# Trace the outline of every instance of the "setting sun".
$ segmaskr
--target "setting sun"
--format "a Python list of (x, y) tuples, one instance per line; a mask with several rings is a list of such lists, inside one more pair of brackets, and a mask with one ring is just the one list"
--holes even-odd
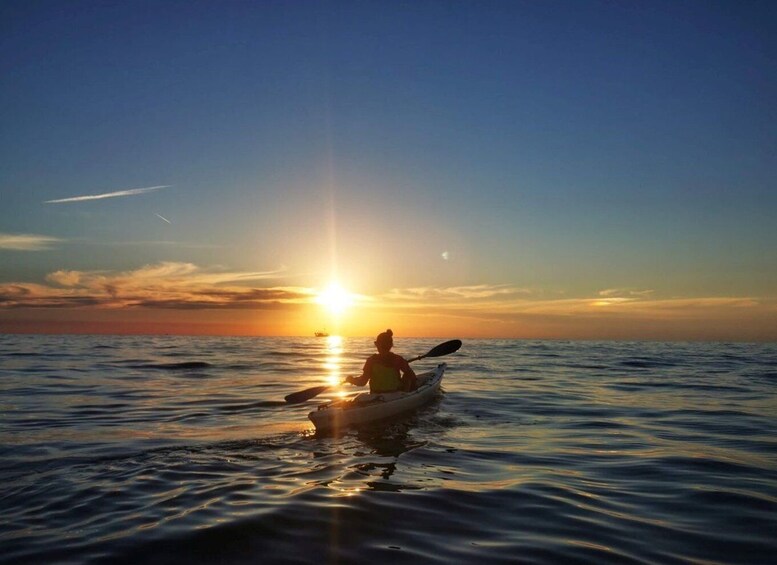
[(317, 303), (322, 305), (331, 313), (335, 315), (342, 314), (353, 302), (353, 295), (344, 289), (337, 283), (332, 283), (325, 289), (319, 293), (316, 299)]

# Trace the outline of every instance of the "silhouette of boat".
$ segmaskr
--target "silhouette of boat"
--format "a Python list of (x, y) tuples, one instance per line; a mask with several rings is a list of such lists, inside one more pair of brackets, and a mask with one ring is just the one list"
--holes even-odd
[(329, 337), (329, 333), (325, 332), (315, 332), (315, 337)]

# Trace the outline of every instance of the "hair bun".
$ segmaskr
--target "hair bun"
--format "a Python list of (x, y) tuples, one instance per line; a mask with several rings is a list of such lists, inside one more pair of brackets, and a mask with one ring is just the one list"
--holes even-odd
[(383, 344), (387, 347), (390, 348), (393, 343), (393, 331), (389, 329), (379, 334), (376, 339), (376, 346), (379, 343)]

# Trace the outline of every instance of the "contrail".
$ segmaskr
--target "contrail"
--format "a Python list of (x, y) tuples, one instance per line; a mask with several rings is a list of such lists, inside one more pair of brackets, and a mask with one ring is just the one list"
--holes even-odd
[(44, 201), (44, 203), (61, 203), (76, 202), (94, 200), (109, 198), (129, 196), (137, 195), (171, 186), (172, 185), (160, 185), (150, 187), (130, 189), (107, 193), (94, 195), (88, 195), (71, 197), (67, 198)]
[(169, 224), (171, 224), (171, 221), (170, 221), (166, 218), (157, 213), (155, 213), (155, 217), (156, 216), (162, 220), (168, 223)]

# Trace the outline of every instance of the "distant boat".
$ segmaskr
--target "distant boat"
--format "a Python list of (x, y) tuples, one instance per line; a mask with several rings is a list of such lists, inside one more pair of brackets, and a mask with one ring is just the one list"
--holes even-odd
[(315, 337), (329, 337), (329, 333), (325, 332), (315, 332)]

